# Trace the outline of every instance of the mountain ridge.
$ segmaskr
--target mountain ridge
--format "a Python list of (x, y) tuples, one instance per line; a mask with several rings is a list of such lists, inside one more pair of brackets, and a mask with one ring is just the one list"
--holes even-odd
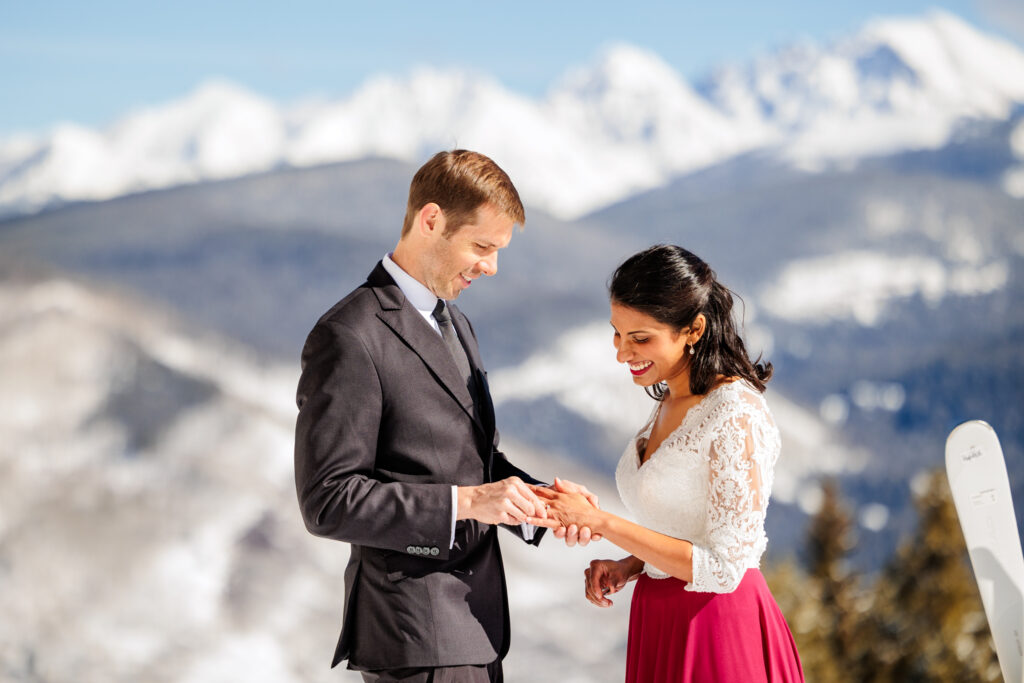
[[(407, 76), (377, 75), (341, 99), (281, 106), (222, 80), (204, 84), (184, 99), (135, 111), (101, 131), (64, 123), (44, 138), (13, 137), (0, 141), (0, 215), (29, 213), (67, 201), (107, 199), (130, 192), (293, 167), (385, 155), (416, 165), (434, 150), (459, 146), (485, 150), (516, 178), (526, 202), (562, 218), (575, 218), (666, 183), (676, 177), (756, 149), (766, 151), (786, 164), (813, 170), (854, 162), (866, 156), (943, 146), (965, 120), (1006, 120), (1024, 101), (1024, 50), (1002, 39), (984, 34), (949, 13), (933, 12), (921, 18), (874, 20), (851, 36), (829, 44), (782, 48), (742, 67), (721, 67), (694, 87), (658, 56), (638, 47), (619, 45), (606, 49), (592, 65), (571, 69), (541, 100), (511, 92), (484, 73), (419, 67)], [(1019, 168), (1005, 182), (1007, 192), (1024, 193)], [(1010, 150), (1024, 169), (1024, 152), (1015, 144)]]

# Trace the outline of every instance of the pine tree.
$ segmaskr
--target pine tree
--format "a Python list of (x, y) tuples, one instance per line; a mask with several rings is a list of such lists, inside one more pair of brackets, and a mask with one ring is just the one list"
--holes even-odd
[(850, 569), (848, 557), (857, 542), (851, 514), (841, 496), (838, 484), (834, 479), (828, 479), (822, 485), (823, 498), (821, 507), (812, 519), (808, 533), (807, 550), (811, 586), (815, 591), (820, 608), (820, 642), (811, 658), (820, 657), (821, 662), (811, 662), (817, 670), (813, 680), (855, 681), (863, 679), (864, 657), (864, 645), (860, 631), (859, 587)]

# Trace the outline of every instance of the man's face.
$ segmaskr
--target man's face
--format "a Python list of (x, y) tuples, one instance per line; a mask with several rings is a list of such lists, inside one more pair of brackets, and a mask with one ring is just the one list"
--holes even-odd
[(484, 204), (477, 211), (475, 220), (464, 225), (451, 235), (439, 234), (432, 240), (424, 267), (425, 285), (439, 298), (450, 300), (456, 299), (479, 275), (494, 275), (497, 271), (498, 250), (509, 245), (514, 228), (514, 221), (500, 213), (491, 204)]

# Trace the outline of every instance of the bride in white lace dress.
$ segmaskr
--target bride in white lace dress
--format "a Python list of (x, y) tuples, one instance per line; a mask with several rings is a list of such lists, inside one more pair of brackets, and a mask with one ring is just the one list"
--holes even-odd
[(627, 447), (616, 469), (616, 485), (633, 521), (593, 508), (582, 495), (535, 488), (548, 507), (548, 520), (530, 520), (550, 527), (587, 527), (632, 554), (620, 560), (595, 560), (585, 572), (586, 598), (597, 606), (610, 606), (609, 596), (635, 579), (630, 617), (625, 680), (632, 682), (707, 682), (803, 681), (802, 670), (792, 635), (758, 568), (767, 543), (764, 521), (780, 446), (779, 433), (762, 393), (772, 371), (771, 364), (751, 361), (732, 321), (732, 297), (703, 260), (678, 246), (657, 246), (631, 257), (618, 268), (611, 282), (611, 316), (618, 361), (627, 364), (636, 382), (658, 401), (649, 421)]

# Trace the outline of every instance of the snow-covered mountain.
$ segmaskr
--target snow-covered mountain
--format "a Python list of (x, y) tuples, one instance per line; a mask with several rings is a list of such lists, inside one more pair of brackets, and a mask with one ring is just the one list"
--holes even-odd
[[(423, 67), (404, 77), (377, 75), (346, 98), (281, 106), (226, 82), (209, 82), (179, 102), (134, 111), (103, 131), (67, 123), (38, 140), (19, 136), (0, 141), (0, 214), (25, 213), (60, 202), (104, 199), (141, 190), (242, 175), (283, 166), (301, 166), (378, 156), (418, 162), (435, 149), (459, 146), (485, 150), (510, 172), (528, 203), (563, 218), (574, 217), (663, 184), (677, 176), (753, 150), (764, 150), (800, 167), (814, 169), (901, 150), (938, 148), (947, 143), (966, 120), (1006, 120), (1024, 101), (1024, 51), (1009, 42), (982, 33), (951, 14), (935, 11), (922, 18), (878, 20), (835, 44), (793, 46), (765, 56), (750, 65), (719, 68), (695, 90), (672, 67), (650, 52), (624, 45), (609, 48), (593, 65), (571, 71), (542, 100), (525, 97), (478, 73)], [(1005, 188), (1016, 195), (1024, 193), (1024, 154), (1017, 144), (1012, 150), (1021, 164), (1007, 172)]]
[(978, 119), (1006, 120), (1024, 100), (1024, 53), (1015, 45), (984, 35), (952, 15), (935, 10), (924, 19), (887, 19), (871, 22), (857, 34), (827, 47), (804, 45), (790, 47), (747, 66), (723, 67), (700, 87), (712, 103), (741, 128), (769, 131), (785, 144), (783, 156), (813, 170), (824, 161), (854, 159), (906, 149), (935, 149), (947, 143), (963, 121)]

